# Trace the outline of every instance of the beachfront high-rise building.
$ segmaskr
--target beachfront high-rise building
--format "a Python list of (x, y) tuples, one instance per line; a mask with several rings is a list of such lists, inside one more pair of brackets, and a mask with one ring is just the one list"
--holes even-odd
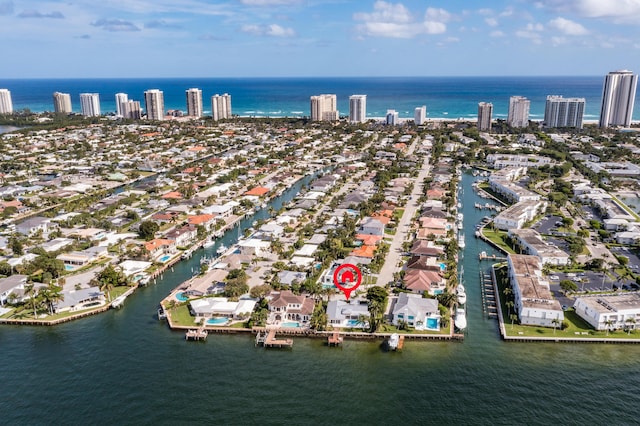
[(426, 120), (426, 106), (424, 105), (420, 107), (416, 107), (414, 111), (414, 121), (416, 125), (423, 125)]
[(485, 102), (479, 102), (478, 105), (478, 116), (477, 127), (479, 131), (491, 131), (493, 104)]
[(12, 100), (10, 91), (7, 89), (0, 89), (0, 114), (13, 114), (13, 109)]
[(353, 95), (349, 97), (349, 121), (353, 123), (361, 123), (366, 121), (366, 95)]
[(124, 106), (128, 101), (128, 95), (125, 93), (116, 93), (115, 95), (116, 109), (116, 115), (119, 117), (123, 117), (127, 118), (124, 112)]
[(611, 126), (620, 126), (629, 127), (632, 119), (635, 98), (638, 79), (638, 75), (634, 75), (631, 71), (625, 70), (610, 72), (605, 78), (603, 89), (599, 126), (605, 128)]
[(387, 125), (395, 125), (399, 124), (399, 113), (395, 110), (387, 110), (385, 121)]
[(338, 120), (339, 116), (337, 108), (337, 96), (334, 94), (320, 94), (322, 95), (310, 96), (311, 121), (333, 121)]
[(54, 92), (53, 95), (54, 112), (62, 114), (68, 114), (72, 113), (71, 95), (68, 93)]
[(544, 121), (544, 127), (551, 128), (576, 128), (581, 129), (583, 124), (583, 119), (585, 104), (585, 98), (564, 98), (561, 96), (551, 95), (546, 98)]
[(510, 99), (507, 123), (512, 127), (516, 128), (527, 127), (529, 124), (529, 116), (530, 102), (527, 98), (520, 96), (511, 96)]
[(140, 119), (142, 115), (141, 106), (140, 101), (129, 100), (121, 104), (122, 117), (126, 119)]
[(222, 95), (216, 94), (211, 97), (211, 101), (212, 115), (214, 121), (231, 118), (232, 113), (231, 106), (231, 96), (226, 93)]
[(164, 120), (164, 98), (163, 91), (156, 89), (151, 89), (144, 92), (145, 106), (147, 118), (149, 120)]
[(80, 96), (81, 110), (81, 114), (86, 117), (92, 117), (100, 115), (100, 102), (98, 93), (81, 93)]
[(194, 117), (201, 117), (203, 109), (202, 90), (195, 88), (191, 88), (186, 90), (186, 95), (187, 115)]

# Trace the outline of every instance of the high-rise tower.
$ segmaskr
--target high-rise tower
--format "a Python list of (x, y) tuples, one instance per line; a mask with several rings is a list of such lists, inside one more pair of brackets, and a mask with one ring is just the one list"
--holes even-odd
[(337, 96), (334, 94), (320, 94), (322, 95), (310, 96), (311, 121), (333, 121), (338, 120), (339, 116), (337, 108)]
[(124, 109), (125, 105), (128, 101), (128, 95), (125, 93), (116, 93), (115, 95), (116, 109), (116, 115), (119, 117), (126, 117)]
[(92, 117), (101, 115), (100, 108), (100, 102), (98, 93), (80, 93), (81, 112), (84, 117)]
[(610, 72), (605, 78), (603, 89), (599, 126), (603, 128), (614, 126), (621, 126), (628, 127), (631, 123), (637, 86), (638, 76), (627, 70)]
[(211, 97), (211, 101), (212, 115), (214, 121), (231, 118), (231, 96), (226, 93), (222, 95), (216, 94)]
[(544, 127), (551, 128), (556, 128), (569, 127), (581, 129), (583, 124), (583, 119), (585, 104), (585, 98), (564, 98), (561, 96), (551, 95), (546, 98), (544, 121)]
[(520, 96), (512, 96), (510, 99), (507, 123), (512, 127), (527, 127), (529, 123), (529, 116), (530, 102), (527, 98)]
[(148, 120), (164, 120), (164, 99), (163, 92), (157, 89), (151, 89), (144, 92), (146, 114)]
[(11, 92), (7, 89), (0, 89), (0, 114), (13, 114), (13, 107), (12, 103)]
[(186, 95), (187, 115), (194, 117), (201, 117), (203, 108), (202, 95), (202, 90), (195, 88), (191, 88), (186, 91)]
[(420, 107), (416, 107), (414, 111), (414, 121), (416, 125), (423, 125), (426, 120), (426, 106), (424, 105)]
[(478, 116), (477, 127), (479, 131), (491, 131), (492, 114), (493, 108), (493, 103), (481, 102), (478, 105)]
[(69, 93), (54, 92), (53, 95), (54, 113), (68, 114), (72, 113), (72, 108), (71, 97)]
[(349, 121), (353, 123), (360, 123), (366, 121), (366, 95), (353, 95), (349, 97)]

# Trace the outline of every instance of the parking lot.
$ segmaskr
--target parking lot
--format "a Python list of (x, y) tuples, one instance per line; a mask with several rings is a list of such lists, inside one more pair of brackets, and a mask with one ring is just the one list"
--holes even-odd
[(638, 255), (638, 253), (627, 247), (613, 247), (609, 250), (616, 255), (625, 257), (629, 259), (628, 265), (634, 273), (640, 273), (640, 258)]
[(552, 216), (546, 216), (535, 224), (535, 225), (531, 227), (541, 234), (549, 234), (557, 230), (558, 225), (557, 227), (556, 223), (561, 222), (562, 218), (558, 216), (550, 215)]

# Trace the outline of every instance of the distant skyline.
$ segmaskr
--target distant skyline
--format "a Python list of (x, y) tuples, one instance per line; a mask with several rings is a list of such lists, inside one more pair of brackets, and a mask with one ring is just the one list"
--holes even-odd
[(435, 1), (305, 0), (77, 0), (72, 2), (25, 0), (0, 0), (0, 37), (7, 41), (2, 47), (3, 65), (0, 69), (0, 78), (229, 77), (398, 76), (604, 75), (619, 68), (640, 72), (640, 0), (495, 0), (479, 2), (464, 0)]

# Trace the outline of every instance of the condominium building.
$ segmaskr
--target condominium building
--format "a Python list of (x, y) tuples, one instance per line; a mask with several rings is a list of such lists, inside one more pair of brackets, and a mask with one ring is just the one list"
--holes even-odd
[(140, 101), (128, 100), (121, 105), (122, 111), (122, 117), (128, 119), (141, 119), (142, 113)]
[(544, 121), (544, 127), (551, 128), (561, 128), (566, 127), (582, 129), (583, 119), (585, 104), (585, 98), (564, 98), (561, 96), (551, 95), (546, 98)]
[(399, 124), (399, 115), (397, 111), (395, 110), (387, 110), (385, 121), (387, 125), (395, 125)]
[(611, 72), (607, 75), (604, 82), (599, 125), (603, 128), (614, 126), (620, 126), (629, 127), (631, 123), (637, 86), (638, 76), (627, 70)]
[(0, 89), (0, 114), (13, 114), (13, 107), (12, 103), (11, 94), (8, 89)]
[(310, 100), (311, 112), (311, 121), (333, 121), (338, 120), (339, 116), (337, 108), (337, 96), (334, 94), (320, 94), (322, 95), (311, 96)]
[(481, 102), (478, 105), (478, 116), (477, 127), (479, 131), (491, 131), (492, 114), (493, 108), (493, 103)]
[(226, 93), (222, 95), (216, 94), (211, 97), (211, 101), (212, 115), (214, 121), (231, 118), (232, 114), (231, 101), (231, 96)]
[(53, 95), (54, 112), (56, 113), (67, 114), (72, 113), (71, 95), (68, 93), (54, 92)]
[(424, 105), (420, 107), (416, 107), (414, 111), (414, 121), (416, 125), (423, 125), (426, 120), (426, 113), (427, 113), (425, 104)]
[(125, 93), (116, 93), (115, 95), (116, 109), (116, 115), (119, 117), (123, 117), (127, 118), (124, 112), (124, 104), (128, 102), (128, 95)]
[(80, 93), (81, 112), (84, 117), (92, 117), (101, 115), (100, 108), (100, 102), (98, 93)]
[(366, 95), (353, 95), (349, 97), (349, 121), (353, 123), (360, 123), (366, 121)]
[(187, 115), (194, 117), (201, 117), (203, 109), (202, 90), (195, 88), (191, 88), (186, 90), (186, 95)]
[(520, 96), (511, 96), (510, 99), (507, 123), (512, 127), (520, 128), (523, 127), (527, 127), (529, 124), (529, 116), (530, 102), (527, 98)]
[(144, 92), (145, 103), (145, 107), (148, 120), (164, 120), (164, 97), (163, 92), (157, 89), (151, 89)]

